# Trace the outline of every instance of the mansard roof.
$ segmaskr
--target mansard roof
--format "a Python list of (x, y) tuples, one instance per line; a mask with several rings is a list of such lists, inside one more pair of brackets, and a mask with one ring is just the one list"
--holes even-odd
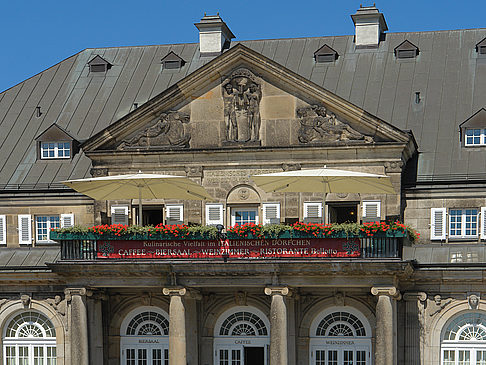
[[(284, 67), (302, 78), (315, 84), (401, 130), (412, 130), (419, 146), (418, 179), (435, 175), (446, 176), (450, 179), (483, 171), (483, 158), (478, 158), (477, 151), (463, 151), (457, 137), (458, 125), (486, 104), (486, 69), (474, 51), (477, 41), (486, 37), (486, 29), (399, 33), (389, 33), (375, 50), (357, 50), (353, 45), (353, 36), (341, 36), (232, 42), (232, 47), (240, 44)], [(8, 132), (0, 134), (0, 155), (6, 156), (0, 163), (0, 186), (45, 183), (88, 176), (91, 162), (82, 152), (71, 161), (53, 161), (51, 168), (40, 168), (35, 158), (35, 138), (54, 123), (83, 141), (88, 139), (171, 87), (210, 61), (209, 57), (200, 57), (198, 43), (153, 46), (86, 49), (0, 94), (0, 128)], [(397, 62), (393, 49), (405, 39), (420, 47), (421, 56), (411, 62)], [(114, 62), (108, 77), (100, 78), (92, 74), (85, 65), (97, 55)], [(341, 56), (333, 63), (316, 64), (313, 54), (322, 44), (327, 44)], [(172, 51), (187, 62), (183, 68), (166, 70), (160, 68), (160, 60)], [(40, 105), (44, 113), (37, 119), (32, 111)]]

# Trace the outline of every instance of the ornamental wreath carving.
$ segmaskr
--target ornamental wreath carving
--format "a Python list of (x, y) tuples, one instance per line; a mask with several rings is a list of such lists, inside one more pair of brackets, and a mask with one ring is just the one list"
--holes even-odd
[(354, 129), (347, 124), (339, 120), (334, 113), (330, 112), (324, 107), (316, 105), (298, 108), (296, 113), (300, 123), (300, 127), (298, 131), (298, 138), (299, 142), (305, 144), (309, 143), (330, 142), (364, 141), (366, 143), (370, 143), (374, 141), (372, 137), (364, 135)]
[(170, 111), (163, 113), (153, 122), (151, 126), (139, 132), (131, 138), (123, 141), (118, 145), (117, 149), (120, 150), (128, 148), (139, 148), (162, 147), (171, 147), (188, 148), (191, 137), (185, 130), (184, 125), (190, 122), (190, 115), (186, 113), (177, 111)]
[(262, 96), (261, 85), (256, 81), (256, 77), (247, 69), (241, 68), (234, 71), (228, 78), (224, 80), (222, 90), (224, 103), (225, 135), (226, 141), (235, 142), (259, 141), (260, 137), (261, 118), (259, 106)]

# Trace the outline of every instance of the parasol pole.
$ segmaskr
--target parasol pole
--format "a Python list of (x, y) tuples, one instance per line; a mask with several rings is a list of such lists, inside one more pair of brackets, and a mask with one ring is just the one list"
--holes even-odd
[(141, 227), (142, 225), (142, 185), (138, 185), (139, 193), (139, 210), (138, 223)]

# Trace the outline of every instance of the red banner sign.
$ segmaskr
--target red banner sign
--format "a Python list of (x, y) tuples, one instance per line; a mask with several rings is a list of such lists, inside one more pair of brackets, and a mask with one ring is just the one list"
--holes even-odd
[(343, 238), (296, 238), (294, 239), (241, 239), (221, 241), (217, 240), (151, 240), (143, 241), (121, 240), (98, 241), (97, 252), (98, 258), (161, 259), (180, 258), (247, 258), (288, 257), (360, 257), (360, 241), (356, 238), (347, 239)]

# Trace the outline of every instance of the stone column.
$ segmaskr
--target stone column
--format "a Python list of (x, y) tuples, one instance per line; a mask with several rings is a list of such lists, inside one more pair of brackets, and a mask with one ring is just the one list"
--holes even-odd
[(376, 307), (376, 334), (375, 357), (374, 365), (393, 365), (397, 363), (397, 350), (396, 345), (397, 341), (396, 334), (396, 307), (394, 299), (399, 299), (400, 297), (399, 291), (394, 287), (371, 287), (371, 293), (379, 298)]
[(89, 365), (88, 325), (86, 301), (86, 296), (91, 296), (92, 293), (88, 290), (84, 288), (68, 288), (64, 291), (66, 300), (68, 304), (68, 308), (70, 327), (71, 360), (72, 364), (81, 365)]
[(265, 290), (265, 294), (271, 296), (270, 325), (271, 325), (270, 332), (270, 365), (288, 365), (288, 350), (287, 327), (287, 311), (284, 296), (289, 295), (289, 289), (286, 287), (267, 287)]
[(181, 287), (173, 287), (171, 288), (163, 288), (163, 295), (170, 295), (169, 318), (169, 365), (187, 365), (186, 360), (186, 339), (185, 316), (185, 307), (182, 298), (186, 293), (186, 289)]
[(419, 365), (422, 348), (421, 343), (421, 327), (420, 323), (422, 322), (421, 317), (423, 311), (424, 303), (427, 298), (427, 294), (423, 292), (409, 292), (402, 295), (405, 302), (405, 323), (404, 330), (405, 328), (404, 339), (405, 340), (404, 347), (404, 364)]

